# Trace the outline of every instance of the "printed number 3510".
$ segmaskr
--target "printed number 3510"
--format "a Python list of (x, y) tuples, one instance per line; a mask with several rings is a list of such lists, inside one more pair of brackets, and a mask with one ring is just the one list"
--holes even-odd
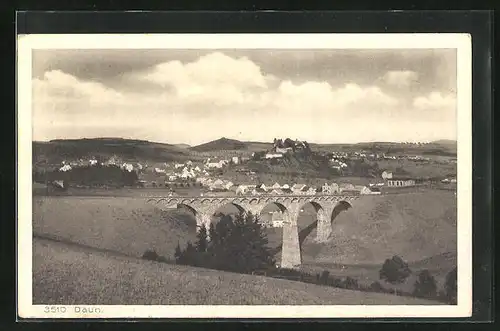
[(45, 306), (44, 308), (44, 312), (47, 313), (65, 313), (66, 311), (66, 307), (50, 306)]

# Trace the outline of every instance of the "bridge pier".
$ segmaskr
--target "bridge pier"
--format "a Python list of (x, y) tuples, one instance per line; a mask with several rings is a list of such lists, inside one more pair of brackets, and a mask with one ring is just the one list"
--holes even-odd
[(299, 241), (299, 237), (298, 226), (297, 222), (300, 206), (289, 206), (287, 211), (284, 214), (283, 237), (282, 242), (281, 268), (295, 269), (301, 265), (301, 254)]
[(333, 210), (333, 206), (324, 206), (323, 209), (320, 209), (317, 214), (317, 225), (316, 242), (323, 243), (327, 241), (332, 232), (332, 228), (331, 219)]

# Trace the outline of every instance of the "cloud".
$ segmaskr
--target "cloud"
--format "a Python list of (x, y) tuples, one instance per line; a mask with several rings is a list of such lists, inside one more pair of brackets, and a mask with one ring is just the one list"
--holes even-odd
[(385, 74), (383, 78), (386, 83), (393, 86), (404, 87), (410, 86), (410, 85), (418, 80), (419, 76), (416, 72), (407, 70), (405, 71), (389, 71)]
[[(433, 132), (437, 128), (426, 122), (427, 118), (421, 116), (410, 121), (416, 110), (426, 109), (430, 106), (449, 103), (448, 95), (432, 94), (415, 98), (409, 109), (403, 107), (400, 97), (388, 93), (379, 86), (367, 86), (353, 82), (332, 86), (329, 82), (311, 80), (301, 83), (279, 79), (262, 71), (260, 67), (246, 57), (231, 57), (216, 51), (190, 62), (166, 61), (145, 70), (139, 70), (123, 75), (122, 86), (112, 88), (101, 83), (80, 79), (59, 70), (47, 71), (41, 79), (33, 79), (33, 95), (35, 124), (34, 139), (49, 139), (82, 136), (109, 136), (116, 135), (165, 142), (195, 144), (224, 136), (247, 140), (269, 140), (276, 136), (291, 136), (311, 141), (334, 142), (342, 141), (349, 142), (378, 139), (396, 140), (401, 139), (408, 140), (410, 132), (400, 126), (421, 125), (420, 134)], [(129, 86), (148, 86), (148, 88), (133, 89)]]
[(432, 92), (426, 96), (420, 96), (414, 99), (413, 105), (416, 109), (425, 110), (443, 110), (455, 109), (456, 105), (456, 99), (454, 95), (450, 94), (443, 95), (442, 93), (438, 92)]

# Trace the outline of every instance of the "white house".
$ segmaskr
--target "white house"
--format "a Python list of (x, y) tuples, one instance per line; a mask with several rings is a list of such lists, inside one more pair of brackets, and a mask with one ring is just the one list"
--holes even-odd
[(257, 185), (256, 187), (257, 189), (261, 189), (262, 191), (266, 192), (268, 189), (265, 184), (262, 183), (262, 184)]
[(329, 185), (330, 184), (326, 183), (322, 186), (322, 192), (326, 194), (335, 194), (340, 192), (340, 189), (338, 184), (337, 183), (333, 183)]
[(183, 168), (185, 165), (182, 163), (176, 163), (175, 165), (174, 163), (174, 168), (176, 169)]
[(385, 180), (394, 178), (393, 177), (393, 173), (390, 171), (386, 171), (388, 170), (384, 171), (383, 171), (381, 176), (383, 176), (381, 177)]
[(66, 164), (66, 165), (63, 166), (58, 170), (64, 172), (69, 171), (73, 168), (71, 166)]
[(265, 154), (265, 159), (271, 159), (282, 158), (283, 156), (283, 154), (277, 153), (269, 153)]
[(304, 184), (294, 184), (291, 188), (291, 190), (295, 193), (300, 193), (302, 190), (306, 185)]
[(98, 161), (94, 159), (90, 159), (92, 160), (89, 160), (89, 163), (92, 167), (93, 166), (97, 165)]
[(245, 185), (239, 185), (236, 190), (236, 194), (238, 195), (245, 194), (248, 192), (248, 187)]
[(240, 162), (240, 158), (238, 156), (234, 156), (233, 158), (232, 156), (232, 160), (233, 164), (239, 164)]
[(348, 191), (356, 190), (355, 189), (355, 188), (353, 184), (347, 183), (343, 183), (339, 185), (339, 191), (342, 192), (347, 190)]
[(285, 184), (280, 188), (288, 190), (290, 189), (290, 186), (287, 184)]
[(169, 181), (173, 181), (177, 180), (177, 176), (175, 175), (169, 175), (168, 177)]
[(276, 182), (277, 183), (275, 183), (270, 187), (273, 189), (280, 189), (281, 187), (281, 185), (280, 184)]
[(399, 178), (394, 178), (387, 180), (387, 186), (390, 187), (408, 187), (415, 186), (415, 180), (410, 178), (404, 177), (397, 177)]
[(234, 184), (234, 183), (230, 181), (228, 182), (227, 182), (223, 184), (224, 188), (228, 189), (228, 190), (235, 185)]
[(163, 169), (157, 168), (154, 168), (154, 172), (158, 174), (164, 174), (167, 172)]
[(132, 172), (134, 169), (133, 165), (131, 164), (124, 163), (122, 166), (123, 169), (129, 172)]

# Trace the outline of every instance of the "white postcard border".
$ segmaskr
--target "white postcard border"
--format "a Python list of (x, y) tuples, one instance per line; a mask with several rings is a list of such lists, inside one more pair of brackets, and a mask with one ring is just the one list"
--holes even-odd
[[(17, 178), (18, 182), (17, 207), (17, 259), (18, 264), (17, 289), (18, 313), (21, 318), (343, 318), (366, 317), (467, 317), (472, 315), (472, 63), (471, 36), (467, 34), (447, 34), (244, 34), (147, 34), (127, 35), (123, 34), (77, 35), (28, 35), (18, 36), (17, 117)], [(47, 314), (45, 305), (33, 305), (32, 300), (32, 122), (31, 112), (32, 60), (32, 49), (128, 49), (132, 48), (153, 49), (240, 49), (390, 49), (457, 49), (457, 198), (458, 202), (457, 221), (457, 266), (458, 304), (454, 306), (442, 305), (325, 305), (307, 306), (303, 305), (271, 306), (197, 306), (193, 305), (179, 306), (137, 306), (133, 305), (97, 306), (85, 306), (90, 312), (77, 311), (75, 306), (50, 306), (55, 312)]]

